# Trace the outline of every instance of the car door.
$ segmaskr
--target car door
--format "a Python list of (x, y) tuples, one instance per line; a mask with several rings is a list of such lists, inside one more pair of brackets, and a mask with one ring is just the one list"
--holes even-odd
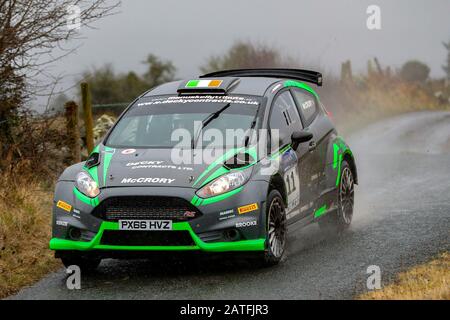
[(287, 203), (286, 207), (287, 217), (290, 223), (298, 220), (302, 217), (308, 214), (312, 195), (309, 182), (309, 168), (312, 166), (310, 153), (308, 149), (308, 144), (300, 144), (296, 151), (289, 147), (292, 141), (291, 138), (292, 132), (303, 130), (303, 124), (292, 96), (289, 89), (281, 92), (274, 98), (269, 119), (269, 127), (271, 130), (271, 139), (274, 139), (273, 129), (278, 130), (279, 134), (278, 141), (272, 141), (271, 146), (272, 155), (280, 150), (284, 151), (280, 155), (280, 166), (279, 171), (284, 181), (285, 188), (287, 195)]
[(309, 151), (311, 165), (308, 179), (309, 179), (311, 186), (311, 196), (313, 203), (311, 203), (312, 207), (320, 196), (321, 192), (321, 181), (323, 180), (325, 172), (327, 148), (326, 134), (321, 119), (322, 114), (316, 98), (314, 95), (307, 91), (299, 88), (294, 88), (292, 91), (298, 110), (299, 111), (306, 130), (313, 133), (313, 138), (308, 145), (308, 153)]

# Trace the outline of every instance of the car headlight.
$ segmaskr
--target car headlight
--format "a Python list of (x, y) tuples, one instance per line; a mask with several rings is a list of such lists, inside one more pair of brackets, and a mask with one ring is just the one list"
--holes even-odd
[(91, 198), (94, 198), (99, 195), (100, 191), (98, 187), (98, 184), (92, 179), (90, 175), (85, 172), (81, 172), (77, 174), (75, 183), (78, 190), (82, 193)]
[(251, 173), (252, 168), (241, 171), (238, 171), (229, 173), (221, 176), (210, 182), (197, 191), (196, 193), (199, 197), (203, 198), (207, 198), (223, 194), (238, 188), (245, 184), (249, 180)]

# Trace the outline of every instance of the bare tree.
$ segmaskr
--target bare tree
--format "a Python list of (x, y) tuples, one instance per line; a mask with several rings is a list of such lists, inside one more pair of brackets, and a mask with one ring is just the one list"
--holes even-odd
[(283, 57), (277, 49), (263, 44), (259, 44), (247, 43), (242, 41), (238, 41), (224, 54), (220, 56), (213, 56), (209, 58), (205, 65), (201, 66), (200, 69), (204, 73), (228, 69), (276, 67), (292, 67), (299, 64), (294, 59), (287, 57)]
[(47, 67), (53, 62), (72, 52), (74, 48), (66, 48), (65, 45), (70, 45), (69, 41), (79, 37), (78, 28), (91, 27), (92, 23), (104, 17), (114, 13), (119, 4), (116, 0), (111, 1), (105, 0), (0, 0), (0, 139), (0, 160), (12, 155), (10, 148), (14, 143), (13, 132), (17, 125), (19, 110), (29, 98), (39, 90), (42, 90), (41, 75), (49, 75)]

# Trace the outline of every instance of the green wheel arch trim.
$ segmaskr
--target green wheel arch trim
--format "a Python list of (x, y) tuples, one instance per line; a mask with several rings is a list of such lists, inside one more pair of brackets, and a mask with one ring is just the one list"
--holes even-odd
[(338, 164), (338, 153), (340, 148), (338, 144), (334, 143), (333, 144), (333, 169), (336, 169)]
[(295, 87), (303, 89), (311, 93), (312, 94), (319, 100), (319, 96), (318, 95), (310, 86), (302, 82), (292, 80), (288, 80), (284, 82), (283, 86), (286, 87)]
[(49, 245), (51, 250), (76, 250), (80, 251), (99, 250), (112, 250), (135, 251), (175, 251), (198, 250), (202, 250), (208, 252), (246, 251), (263, 251), (265, 248), (265, 239), (246, 240), (231, 242), (225, 242), (205, 243), (194, 233), (188, 222), (173, 223), (173, 230), (178, 231), (188, 231), (190, 234), (195, 244), (191, 246), (124, 246), (102, 245), (100, 241), (105, 230), (119, 230), (119, 224), (116, 222), (109, 222), (103, 221), (97, 234), (90, 242), (77, 241), (55, 238), (51, 239)]
[(336, 184), (335, 182), (336, 187), (339, 186), (340, 179), (341, 173), (341, 166), (343, 159), (345, 155), (350, 155), (348, 156), (353, 157), (353, 155), (351, 151), (345, 143), (341, 137), (337, 137), (335, 142), (333, 144), (333, 169), (337, 169), (337, 171)]
[(337, 168), (338, 170), (336, 180), (336, 187), (339, 186), (340, 179), (341, 173), (341, 167), (342, 159), (343, 157), (341, 153), (339, 156), (338, 164), (339, 163)]

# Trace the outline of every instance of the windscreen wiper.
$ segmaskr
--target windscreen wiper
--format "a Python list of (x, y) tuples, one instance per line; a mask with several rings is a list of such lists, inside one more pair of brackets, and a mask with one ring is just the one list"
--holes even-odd
[(256, 114), (254, 119), (251, 124), (251, 126), (248, 132), (248, 135), (246, 135), (244, 141), (245, 141), (244, 146), (247, 147), (250, 141), (251, 137), (250, 134), (251, 136), (252, 131), (255, 127), (257, 123), (257, 118), (258, 114)]
[(205, 127), (215, 119), (219, 117), (219, 115), (229, 107), (231, 106), (231, 103), (227, 103), (225, 106), (213, 113), (209, 115), (202, 121), (202, 125), (201, 127), (194, 136), (191, 141), (191, 148), (194, 149), (195, 149), (196, 146), (201, 133)]

